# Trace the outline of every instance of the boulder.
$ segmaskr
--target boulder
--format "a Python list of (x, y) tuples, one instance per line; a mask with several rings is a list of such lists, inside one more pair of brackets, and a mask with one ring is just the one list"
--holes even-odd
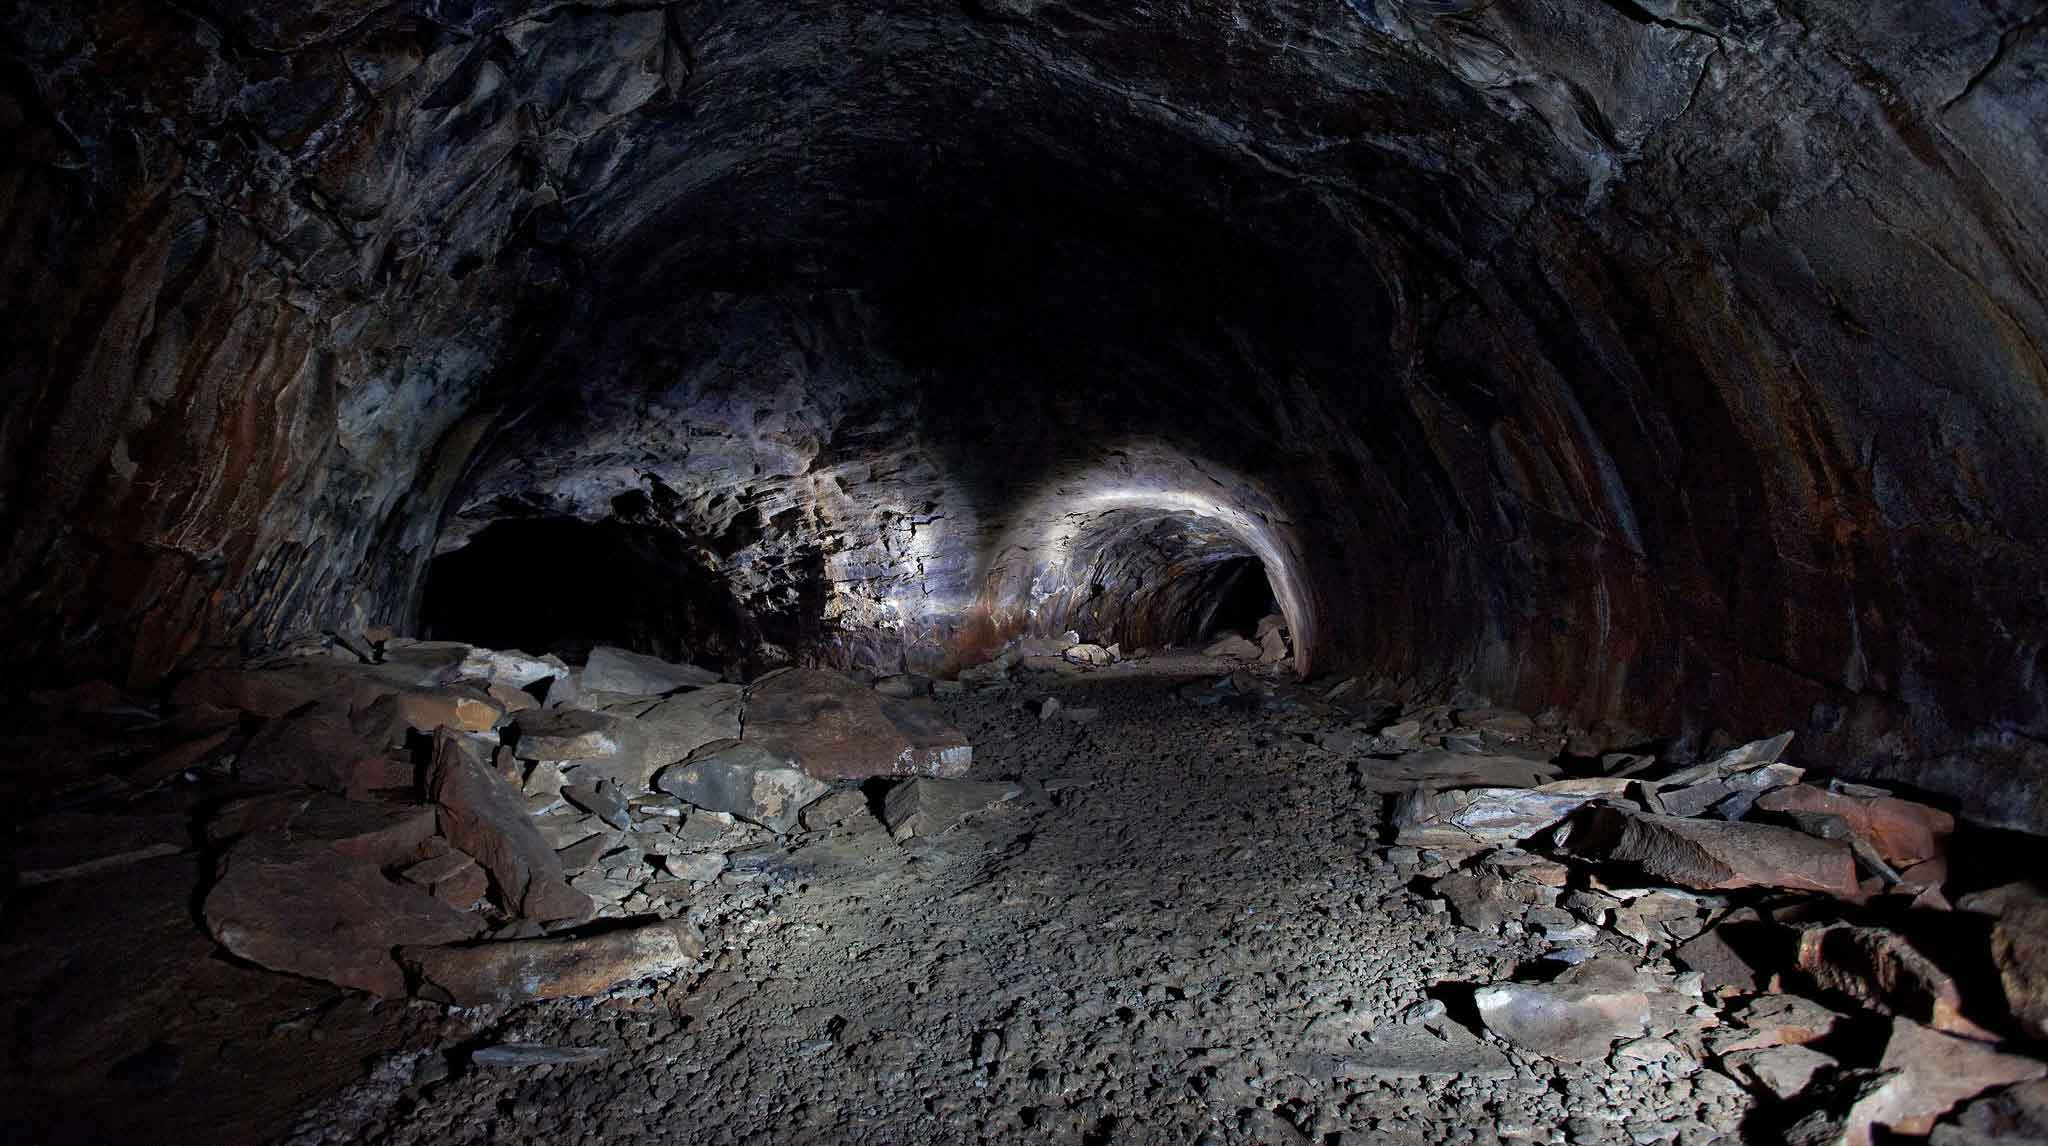
[(1760, 886), (1819, 891), (1850, 899), (1859, 893), (1854, 859), (1849, 847), (1841, 841), (1819, 840), (1792, 829), (1764, 824), (1703, 820), (1643, 814), (1609, 806), (1593, 806), (1576, 815), (1557, 841), (1573, 854), (1592, 859), (1633, 864), (1651, 876), (1689, 888), (1715, 890)]
[(1897, 1072), (1898, 1085), (1889, 1088), (1877, 1099), (1859, 1104), (1849, 1125), (1850, 1142), (1871, 1141), (1871, 1131), (1880, 1126), (1890, 1135), (1927, 1135), (1939, 1119), (1959, 1103), (2010, 1084), (2038, 1080), (2048, 1074), (2048, 1064), (2032, 1058), (2003, 1053), (1975, 1041), (1944, 1034), (1905, 1018), (1895, 1019), (1878, 1070)]
[(885, 795), (882, 816), (884, 825), (898, 842), (921, 836), (937, 836), (957, 826), (971, 815), (994, 808), (1015, 799), (1024, 792), (1021, 786), (1009, 783), (938, 779), (920, 777), (896, 785)]
[(459, 667), (461, 677), (481, 679), (495, 685), (518, 691), (545, 679), (554, 679), (567, 676), (570, 670), (559, 658), (552, 656), (535, 657), (518, 650), (494, 650), (472, 647), (466, 653)]
[(628, 719), (574, 708), (551, 708), (520, 714), (514, 721), (517, 734), (515, 750), (519, 758), (540, 761), (577, 761), (618, 756), (626, 747)]
[(324, 841), (267, 831), (240, 840), (223, 858), (216, 883), (206, 897), (203, 912), (209, 932), (234, 955), (268, 968), (390, 997), (404, 995), (405, 979), (391, 952), (399, 945), (447, 943), (473, 936), (482, 928), (479, 916), (457, 909), (416, 887), (390, 882), (375, 863), (340, 854)]
[(1993, 1037), (1963, 1014), (1964, 1003), (1955, 979), (1899, 934), (1881, 927), (1835, 923), (1807, 927), (1799, 933), (1794, 964), (1823, 989), (1842, 993), (1879, 1012), (1904, 1016), (1945, 1032), (1985, 1039)]
[(1214, 657), (1224, 657), (1241, 660), (1256, 660), (1261, 654), (1261, 647), (1240, 635), (1231, 634), (1205, 648), (1204, 655)]
[(1633, 971), (1611, 960), (1597, 958), (1571, 968), (1550, 983), (1499, 983), (1480, 988), (1474, 996), (1481, 1019), (1489, 1030), (1525, 1051), (1556, 1058), (1588, 1062), (1606, 1057), (1615, 1041), (1642, 1035), (1650, 1019), (1650, 999)]
[(1506, 883), (1498, 874), (1483, 868), (1473, 868), (1459, 871), (1435, 881), (1431, 889), (1433, 896), (1444, 900), (1459, 924), (1489, 933), (1497, 932), (1501, 924), (1512, 916), (1518, 916), (1526, 906), (1509, 898), (1505, 891)]
[(455, 685), (431, 689), (405, 689), (396, 694), (396, 705), (399, 724), (416, 731), (429, 734), (444, 727), (470, 732), (484, 732), (492, 730), (506, 713), (504, 707), (494, 701), (486, 690)]
[(235, 760), (236, 777), (251, 784), (318, 788), (340, 793), (359, 786), (358, 778), (366, 769), (383, 763), (395, 708), (388, 700), (356, 715), (334, 707), (319, 707), (269, 720), (249, 739)]
[(1063, 649), (1062, 657), (1069, 663), (1093, 666), (1106, 666), (1112, 663), (1113, 658), (1106, 648), (1096, 644), (1082, 643)]
[(1802, 1045), (1780, 1045), (1728, 1053), (1723, 1058), (1724, 1066), (1739, 1078), (1743, 1078), (1780, 1100), (1790, 1100), (1803, 1092), (1819, 1072), (1835, 1068), (1838, 1060)]
[(616, 783), (609, 779), (600, 779), (594, 784), (566, 783), (560, 788), (561, 795), (577, 808), (597, 816), (606, 824), (621, 831), (631, 828), (631, 815), (626, 795)]
[(2008, 899), (1992, 931), (1992, 954), (2000, 974), (2008, 1007), (2021, 1028), (2034, 1039), (2048, 1039), (2048, 898), (2035, 895)]
[(427, 790), (439, 808), (440, 829), (454, 846), (474, 857), (488, 871), (502, 907), (516, 915), (542, 922), (588, 919), (592, 907), (587, 898), (568, 887), (558, 857), (529, 818), (524, 795), (501, 775), (486, 767), (464, 735), (444, 730), (437, 735)]
[(796, 669), (778, 673), (754, 687), (749, 695), (743, 739), (748, 743), (797, 762), (810, 775), (824, 780), (896, 775), (957, 775), (971, 762), (971, 748), (930, 701), (885, 698), (839, 674), (822, 670)]
[(1286, 639), (1281, 630), (1273, 629), (1265, 632), (1259, 640), (1259, 662), (1263, 664), (1278, 664), (1290, 654)]
[(695, 925), (683, 918), (570, 938), (544, 938), (491, 942), (465, 946), (405, 946), (398, 951), (401, 961), (417, 975), (420, 997), (460, 1006), (511, 1005), (534, 1000), (598, 995), (623, 982), (671, 974), (691, 965), (703, 952), (703, 940)]
[(1936, 1126), (1929, 1141), (1931, 1146), (2038, 1146), (2048, 1142), (2048, 1081), (2037, 1080), (2011, 1086), (1986, 1094), (1968, 1102), (1955, 1111), (1952, 1122)]
[(809, 775), (787, 756), (747, 741), (665, 769), (656, 780), (659, 789), (701, 809), (731, 814), (782, 835), (794, 829), (804, 808), (830, 791), (830, 786)]
[(1774, 789), (1759, 796), (1755, 807), (1772, 813), (1814, 813), (1842, 816), (1852, 834), (1866, 841), (1889, 863), (1907, 865), (1939, 857), (1955, 827), (1953, 815), (1926, 805), (1889, 796), (1859, 796), (1829, 791), (1812, 785), (1796, 784)]
[(675, 664), (658, 658), (610, 646), (598, 646), (592, 650), (580, 676), (579, 685), (582, 690), (642, 695), (658, 695), (717, 682), (719, 674), (695, 666)]

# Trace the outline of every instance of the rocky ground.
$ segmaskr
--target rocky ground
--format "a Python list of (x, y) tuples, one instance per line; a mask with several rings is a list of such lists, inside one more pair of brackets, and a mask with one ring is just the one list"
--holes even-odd
[[(1584, 735), (1512, 712), (1388, 706), (1339, 681), (1297, 683), (1271, 630), (1208, 655), (1095, 648), (1006, 659), (961, 684), (784, 676), (747, 688), (743, 738), (719, 740), (741, 689), (629, 660), (573, 672), (577, 707), (511, 709), (507, 691), (405, 691), (413, 726), (445, 718), (422, 774), (430, 803), (398, 803), (244, 790), (265, 760), (263, 732), (314, 719), (299, 708), (227, 741), (238, 750), (128, 800), (130, 840), (104, 809), (24, 827), (5, 939), (13, 967), (7, 1088), (32, 1097), (1, 1118), (17, 1141), (622, 1142), (1867, 1143), (1879, 1125), (1934, 1135), (1942, 1146), (2033, 1140), (2043, 1107), (2037, 1001), (2012, 950), (2034, 898), (2008, 887), (1987, 900), (1939, 858), (1956, 826), (1943, 812), (1854, 787), (1817, 788), (1772, 740), (1679, 768), (1646, 755), (1575, 756)], [(819, 747), (835, 711), (930, 691), (890, 718), (921, 746), (917, 776), (819, 777), (787, 765)], [(101, 858), (62, 866), (34, 844), (65, 824), (98, 831)], [(555, 849), (560, 873), (506, 892), (519, 840)], [(395, 904), (368, 934), (316, 935), (329, 917), (356, 929), (357, 895)], [(510, 818), (477, 835), (489, 801), (459, 790), (464, 775), (510, 801)], [(146, 843), (160, 822), (196, 823), (204, 845)], [(262, 675), (204, 687), (260, 704)], [(331, 782), (348, 790), (399, 755)], [(656, 770), (628, 762), (685, 753), (688, 761)], [(170, 775), (154, 762), (124, 772), (131, 782)], [(534, 905), (573, 890), (574, 914)]]
[(605, 1052), (590, 1063), (523, 1069), (471, 1068), (431, 1084), (412, 1081), (445, 1069), (434, 1051), (392, 1064), (337, 1111), (323, 1107), (300, 1122), (295, 1141), (915, 1142), (1012, 1141), (1253, 1142), (1709, 1141), (1737, 1130), (1751, 1104), (1740, 1086), (1677, 1051), (1559, 1063), (1467, 1032), (1472, 991), (1541, 956), (1542, 941), (1476, 935), (1409, 886), (1415, 871), (1380, 859), (1378, 801), (1358, 798), (1348, 762), (1302, 738), (1322, 720), (1187, 703), (1175, 690), (1219, 668), (1201, 658), (1162, 659), (1035, 689), (1061, 699), (1065, 711), (1042, 721), (1014, 693), (952, 700), (947, 710), (977, 746), (974, 777), (1018, 781), (1020, 794), (942, 834), (897, 846), (875, 814), (791, 839), (778, 860), (747, 874), (761, 893), (712, 930), (723, 948), (701, 981), (631, 998), (553, 1002), (520, 1010), (478, 1036), (488, 1041), (587, 1047)]

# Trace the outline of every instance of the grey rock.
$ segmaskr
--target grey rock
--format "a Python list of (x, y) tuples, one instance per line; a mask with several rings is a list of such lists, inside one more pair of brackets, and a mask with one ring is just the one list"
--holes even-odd
[(577, 807), (596, 816), (607, 825), (621, 831), (630, 829), (632, 822), (626, 795), (615, 782), (609, 779), (601, 779), (592, 784), (569, 783), (562, 786), (561, 795)]
[(660, 789), (696, 807), (730, 814), (782, 835), (794, 829), (804, 808), (830, 791), (829, 785), (811, 777), (787, 756), (745, 742), (664, 770), (656, 780)]
[(718, 682), (718, 674), (695, 666), (674, 664), (654, 657), (610, 646), (597, 646), (592, 651), (580, 675), (580, 687), (586, 690), (642, 695), (659, 695)]
[(1525, 1051), (1556, 1058), (1589, 1061), (1606, 1057), (1616, 1040), (1642, 1035), (1650, 1019), (1649, 996), (1631, 970), (1612, 968), (1606, 960), (1595, 959), (1571, 968), (1550, 983), (1509, 983), (1484, 986), (1474, 994), (1479, 1013), (1487, 1028)]

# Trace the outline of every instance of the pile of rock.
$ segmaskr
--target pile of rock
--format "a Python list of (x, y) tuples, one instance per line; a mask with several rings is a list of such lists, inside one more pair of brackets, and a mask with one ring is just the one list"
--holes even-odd
[[(213, 779), (228, 798), (204, 816), (204, 835), (218, 866), (201, 904), (206, 928), (232, 954), (265, 967), (387, 996), (409, 994), (465, 1006), (577, 995), (694, 966), (705, 949), (699, 927), (709, 887), (743, 854), (771, 850), (835, 784), (878, 776), (938, 777), (964, 772), (973, 750), (919, 689), (873, 688), (838, 672), (785, 668), (742, 687), (703, 669), (600, 646), (583, 665), (450, 643), (388, 639), (363, 654), (338, 646), (187, 676), (172, 693), (173, 713), (209, 727), (208, 749), (151, 772), (158, 783), (212, 759)], [(107, 854), (58, 856), (22, 875), (25, 881), (64, 879), (102, 865), (179, 850), (179, 842), (139, 828), (132, 842), (116, 832)]]
[(1258, 663), (1265, 665), (1276, 665), (1294, 656), (1294, 647), (1290, 630), (1284, 617), (1278, 613), (1261, 618), (1250, 639), (1236, 632), (1225, 632), (1203, 650), (1204, 655)]
[(1459, 925), (1532, 944), (1555, 977), (1483, 985), (1476, 994), (1478, 1018), (1490, 1032), (1529, 1052), (1563, 1058), (1653, 1057), (1698, 1068), (1709, 1063), (1771, 1096), (1783, 1124), (1771, 1132), (1799, 1143), (1867, 1143), (1875, 1133), (1930, 1134), (1950, 1143), (2020, 1140), (1962, 1127), (1990, 1126), (2019, 1108), (2041, 1114), (2039, 1087), (2000, 1090), (2048, 1075), (2037, 1054), (2048, 1023), (2048, 888), (2027, 881), (1965, 894), (1950, 881), (1948, 850), (1958, 826), (1950, 813), (1872, 786), (1820, 779), (1783, 760), (1791, 734), (1746, 744), (1683, 768), (1644, 754), (1607, 753), (1597, 773), (1572, 775), (1556, 759), (1569, 734), (1517, 712), (1437, 709), (1411, 713), (1335, 747), (1369, 754), (1356, 765), (1360, 787), (1390, 800), (1394, 839), (1384, 859), (1414, 874)]

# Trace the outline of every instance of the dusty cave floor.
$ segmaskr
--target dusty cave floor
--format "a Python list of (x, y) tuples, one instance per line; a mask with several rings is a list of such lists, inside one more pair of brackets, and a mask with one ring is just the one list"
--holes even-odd
[[(983, 1141), (1139, 1142), (1704, 1142), (1739, 1134), (1747, 1097), (1726, 1077), (1686, 1060), (1556, 1063), (1471, 1034), (1470, 989), (1532, 965), (1542, 944), (1457, 928), (1379, 854), (1377, 797), (1354, 791), (1348, 763), (1306, 742), (1320, 717), (1190, 705), (1176, 689), (1215, 670), (1195, 657), (944, 702), (976, 747), (975, 777), (1024, 780), (1027, 797), (978, 815), (948, 834), (898, 847), (872, 817), (793, 840), (781, 861), (726, 875), (753, 888), (711, 931), (717, 952), (710, 973), (606, 998), (527, 1005), (504, 1015), (451, 1014), (437, 1042), (383, 1057), (364, 1081), (301, 1111), (287, 1142), (936, 1143)], [(493, 1070), (463, 1062), (463, 1047), (509, 1042), (602, 1048), (603, 1058), (576, 1064)], [(1345, 1051), (1373, 1026), (1431, 1062), (1430, 1074), (1380, 1074)], [(1088, 724), (1040, 720), (1017, 702), (1048, 692), (1101, 713)]]

